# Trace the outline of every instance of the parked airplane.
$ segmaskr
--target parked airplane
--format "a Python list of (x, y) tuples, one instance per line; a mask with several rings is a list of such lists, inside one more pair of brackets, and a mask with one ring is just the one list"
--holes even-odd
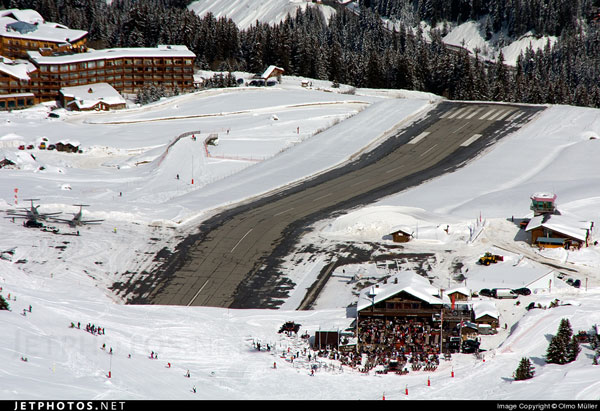
[(7, 210), (8, 218), (25, 218), (29, 221), (36, 222), (39, 220), (47, 220), (48, 217), (50, 217), (61, 214), (61, 212), (47, 213), (39, 213), (38, 209), (40, 205), (35, 206), (33, 201), (39, 201), (39, 199), (26, 199), (23, 201), (30, 201), (31, 203), (30, 208), (22, 208), (14, 210)]
[(79, 211), (74, 215), (73, 219), (65, 219), (53, 218), (53, 221), (69, 223), (68, 224), (73, 227), (90, 224), (98, 224), (105, 220), (84, 220), (82, 214), (82, 208), (90, 205), (80, 204), (74, 204), (74, 206), (80, 207)]

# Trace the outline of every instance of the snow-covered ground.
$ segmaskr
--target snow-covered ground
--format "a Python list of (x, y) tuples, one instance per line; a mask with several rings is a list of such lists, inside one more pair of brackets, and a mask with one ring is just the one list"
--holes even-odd
[[(155, 254), (164, 248), (171, 249), (204, 218), (229, 205), (282, 187), (345, 162), (431, 110), (439, 100), (436, 96), (399, 91), (331, 89), (329, 82), (314, 81), (312, 88), (301, 88), (301, 78), (283, 77), (283, 84), (270, 88), (246, 88), (204, 91), (118, 112), (102, 113), (73, 113), (57, 110), (61, 118), (49, 120), (47, 106), (0, 114), (0, 159), (11, 159), (17, 167), (0, 169), (0, 209), (27, 206), (26, 198), (39, 198), (40, 212), (76, 213), (75, 204), (88, 204), (83, 217), (104, 219), (103, 224), (73, 228), (55, 223), (58, 234), (23, 227), (20, 220), (0, 219), (0, 251), (7, 251), (0, 260), (0, 287), (12, 310), (0, 312), (1, 399), (331, 399), (489, 399), (598, 399), (600, 387), (590, 348), (586, 344), (576, 362), (561, 367), (543, 362), (549, 335), (555, 334), (561, 318), (569, 318), (575, 332), (600, 324), (599, 249), (595, 246), (576, 252), (540, 252), (527, 245), (519, 228), (509, 219), (529, 216), (529, 196), (536, 191), (556, 192), (560, 211), (589, 221), (598, 221), (598, 161), (600, 118), (599, 110), (559, 106), (549, 107), (533, 121), (457, 171), (327, 221), (318, 222), (289, 259), (288, 276), (296, 285), (280, 310), (235, 310), (200, 307), (127, 306), (109, 289), (115, 283), (131, 281), (153, 268)], [(579, 290), (561, 280), (524, 298), (497, 301), (502, 326), (497, 335), (483, 336), (484, 358), (456, 354), (433, 372), (412, 372), (404, 376), (363, 374), (328, 360), (309, 361), (306, 340), (277, 333), (284, 321), (292, 320), (302, 324), (301, 333), (348, 327), (352, 319), (347, 306), (356, 301), (357, 282), (350, 282), (351, 275), (364, 281), (382, 278), (394, 268), (366, 262), (337, 269), (312, 311), (295, 311), (336, 245), (347, 244), (368, 249), (393, 245), (387, 236), (395, 226), (414, 227), (415, 237), (401, 252), (431, 254), (429, 276), (437, 288), (467, 285), (474, 288), (531, 273), (546, 273), (550, 261), (583, 281)], [(67, 140), (80, 145), (82, 153), (61, 153), (36, 148), (19, 150), (19, 145), (38, 144), (46, 137), (48, 145)], [(531, 358), (537, 371), (534, 379), (520, 383), (510, 378), (522, 357)], [(485, 250), (503, 253), (505, 261), (482, 272), (475, 262)], [(531, 300), (544, 304), (556, 298), (565, 304), (551, 309), (524, 310)], [(107, 329), (99, 336), (83, 330), (88, 323)], [(322, 252), (304, 257), (302, 244), (310, 244)], [(218, 146), (203, 146), (204, 139), (218, 133)], [(392, 261), (402, 270), (415, 270), (410, 261)]]
[(284, 20), (289, 15), (294, 16), (298, 8), (304, 9), (310, 6), (317, 7), (327, 19), (335, 11), (332, 7), (320, 4), (315, 4), (306, 0), (238, 0), (234, 1), (228, 0), (195, 0), (189, 4), (188, 9), (201, 16), (211, 13), (217, 18), (224, 17), (233, 20), (240, 29), (245, 29), (259, 22), (270, 24), (276, 24)]

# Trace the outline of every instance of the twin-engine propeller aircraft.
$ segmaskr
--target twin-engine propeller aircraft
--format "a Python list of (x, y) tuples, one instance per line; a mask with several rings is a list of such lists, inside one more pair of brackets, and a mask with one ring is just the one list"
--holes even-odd
[(74, 204), (74, 206), (80, 207), (78, 212), (74, 216), (72, 219), (65, 219), (53, 218), (53, 221), (67, 223), (73, 227), (91, 224), (98, 224), (105, 220), (97, 219), (95, 220), (83, 219), (82, 212), (83, 207), (90, 206), (83, 204)]
[(25, 218), (29, 221), (34, 222), (38, 222), (38, 220), (46, 220), (50, 217), (61, 214), (61, 212), (45, 213), (41, 213), (37, 210), (41, 205), (34, 205), (34, 201), (39, 201), (39, 199), (26, 199), (23, 201), (30, 201), (32, 205), (28, 208), (22, 208), (11, 210), (7, 210), (8, 218)]

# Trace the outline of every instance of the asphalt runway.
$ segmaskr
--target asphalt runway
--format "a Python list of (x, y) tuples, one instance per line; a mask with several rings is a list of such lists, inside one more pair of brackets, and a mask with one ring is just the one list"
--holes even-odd
[(427, 117), (415, 123), (353, 162), (288, 190), (226, 211), (203, 223), (198, 234), (183, 241), (177, 250), (157, 272), (135, 284), (136, 296), (129, 303), (145, 304), (245, 308), (275, 308), (285, 293), (286, 281), (276, 268), (310, 224), (355, 206), (369, 204), (384, 196), (396, 193), (461, 166), (483, 150), (528, 122), (543, 107), (478, 103), (442, 102)]

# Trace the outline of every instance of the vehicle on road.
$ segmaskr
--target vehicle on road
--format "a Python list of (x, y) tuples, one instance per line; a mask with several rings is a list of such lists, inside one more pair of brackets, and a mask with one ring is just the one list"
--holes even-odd
[(522, 295), (526, 296), (531, 294), (531, 290), (525, 287), (521, 288), (515, 289), (512, 290), (515, 294)]

